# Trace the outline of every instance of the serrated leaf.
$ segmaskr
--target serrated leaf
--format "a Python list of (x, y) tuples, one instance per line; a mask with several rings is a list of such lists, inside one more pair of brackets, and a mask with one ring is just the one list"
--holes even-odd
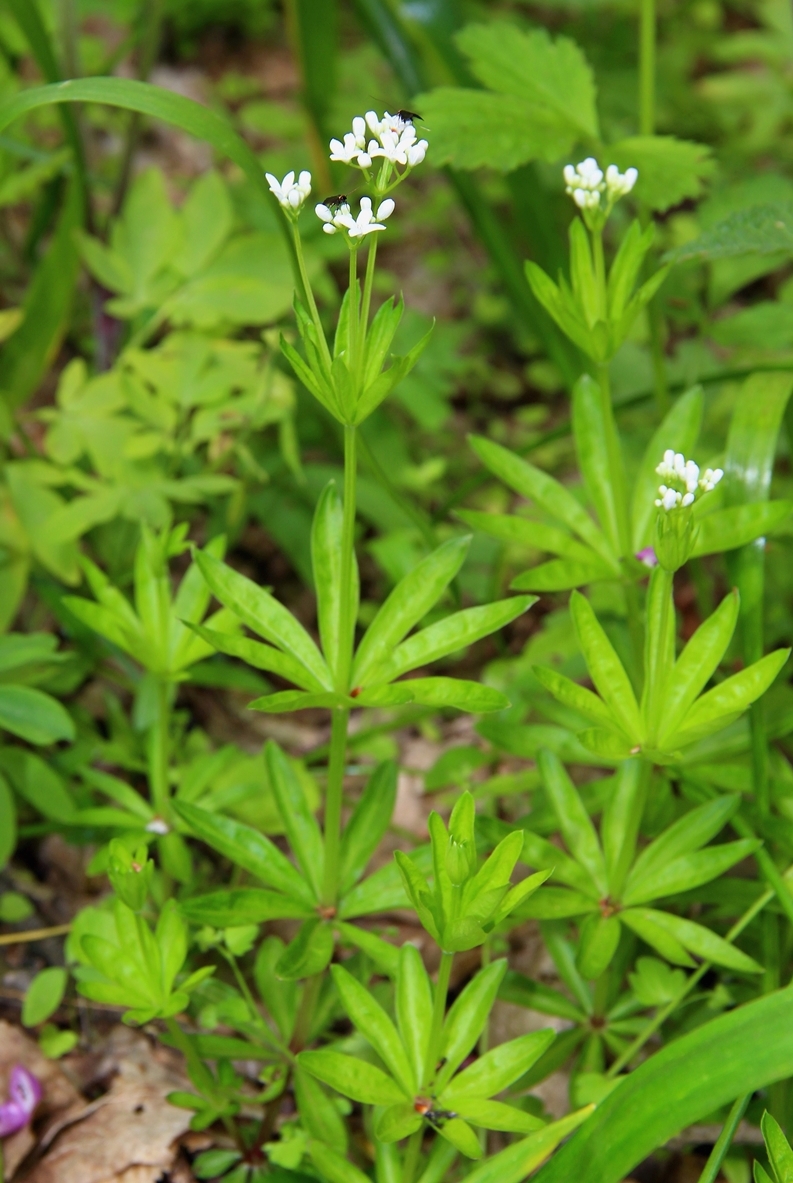
[(639, 176), (634, 191), (638, 199), (654, 211), (663, 212), (685, 200), (700, 197), (706, 181), (714, 174), (715, 167), (710, 146), (667, 136), (637, 136), (624, 139), (610, 146), (607, 151), (608, 163), (614, 162), (623, 171), (629, 167), (637, 167)]
[(680, 262), (692, 260), (705, 261), (735, 257), (747, 254), (772, 254), (783, 251), (787, 256), (793, 253), (793, 202), (759, 204), (733, 213), (710, 229), (705, 231), (699, 238), (670, 253), (668, 257)]

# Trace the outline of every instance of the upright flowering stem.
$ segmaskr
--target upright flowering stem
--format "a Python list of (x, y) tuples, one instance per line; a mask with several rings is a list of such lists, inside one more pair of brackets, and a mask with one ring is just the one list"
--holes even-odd
[(169, 743), (169, 725), (171, 705), (171, 686), (165, 678), (157, 680), (157, 714), (149, 735), (149, 779), (152, 804), (157, 814), (167, 821), (170, 811), (170, 801), (169, 770), (170, 766)]
[[(340, 650), (337, 674), (337, 689), (343, 693), (349, 692), (355, 621), (354, 535), (356, 514), (357, 439), (355, 426), (346, 425), (342, 539), (342, 580), (340, 604)], [(329, 907), (335, 907), (338, 885), (341, 815), (349, 710), (337, 709), (332, 712), (331, 740), (325, 803), (324, 830), (325, 858), (323, 892), (323, 903)]]
[(655, 128), (655, 97), (656, 39), (656, 13), (655, 0), (640, 0), (640, 40), (639, 63), (639, 123), (641, 135), (653, 135)]
[(365, 335), (368, 325), (377, 251), (377, 237), (373, 236), (368, 253), (361, 308), (360, 322), (362, 331)]
[(292, 231), (298, 265), (308, 306), (309, 313), (316, 328), (319, 341), (319, 345), (329, 371), (332, 363), (332, 359), (320, 318), (318, 309), (306, 268), (301, 239), (296, 222), (292, 221)]
[(647, 638), (645, 654), (645, 678), (644, 709), (653, 742), (660, 721), (660, 707), (668, 665), (667, 658), (670, 652), (674, 655), (674, 628), (673, 573), (659, 565), (653, 572), (647, 599)]

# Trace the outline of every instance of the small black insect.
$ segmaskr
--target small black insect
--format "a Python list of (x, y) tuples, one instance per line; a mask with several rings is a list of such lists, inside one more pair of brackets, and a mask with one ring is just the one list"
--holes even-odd
[(422, 1116), (429, 1122), (437, 1126), (438, 1124), (454, 1118), (458, 1115), (450, 1110), (438, 1108), (434, 1108), (432, 1100), (425, 1098), (417, 1098), (413, 1106), (415, 1111)]
[(418, 113), (403, 109), (401, 109), (396, 112), (397, 117), (406, 123), (413, 123), (417, 120), (422, 121), (422, 116)]
[(346, 194), (337, 194), (324, 199), (322, 203), (323, 204), (330, 209), (338, 208), (347, 204), (348, 199)]

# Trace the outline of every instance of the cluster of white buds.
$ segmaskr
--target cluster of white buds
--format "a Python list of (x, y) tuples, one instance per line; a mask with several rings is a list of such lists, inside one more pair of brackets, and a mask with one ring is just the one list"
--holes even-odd
[(707, 468), (701, 475), (699, 466), (692, 460), (687, 461), (683, 455), (670, 449), (665, 451), (663, 459), (655, 470), (664, 482), (659, 487), (659, 495), (655, 502), (655, 506), (668, 512), (677, 508), (686, 508), (692, 505), (699, 495), (712, 491), (723, 477), (723, 470)]
[[(427, 139), (418, 139), (412, 120), (385, 112), (381, 120), (374, 111), (368, 111), (365, 117), (357, 116), (353, 119), (351, 132), (345, 134), (343, 141), (334, 138), (330, 142), (330, 161), (354, 165), (367, 171), (378, 157), (404, 167), (412, 168), (424, 160), (428, 146)], [(371, 138), (367, 139), (367, 129)]]
[(374, 213), (371, 200), (367, 195), (360, 199), (360, 211), (357, 218), (353, 217), (348, 203), (331, 206), (321, 203), (315, 207), (315, 212), (323, 223), (323, 231), (328, 234), (334, 234), (341, 230), (347, 234), (350, 239), (357, 239), (369, 234), (387, 228), (382, 224), (393, 212), (396, 204), (390, 197), (381, 202)]
[(295, 171), (289, 171), (281, 182), (271, 173), (265, 174), (271, 191), (285, 210), (296, 214), (300, 209), (311, 192), (311, 173), (304, 169), (295, 180)]
[(601, 194), (605, 194), (607, 213), (617, 200), (632, 190), (638, 178), (638, 171), (634, 168), (628, 168), (625, 173), (620, 173), (616, 165), (608, 165), (605, 175), (594, 158), (590, 157), (576, 165), (566, 165), (563, 171), (567, 194), (571, 196), (579, 209), (592, 211), (601, 209)]

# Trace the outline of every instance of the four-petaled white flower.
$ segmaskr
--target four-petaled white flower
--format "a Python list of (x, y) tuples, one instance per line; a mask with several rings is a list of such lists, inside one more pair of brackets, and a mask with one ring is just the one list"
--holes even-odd
[(564, 166), (563, 173), (567, 194), (571, 196), (579, 208), (585, 211), (593, 211), (601, 209), (601, 194), (605, 195), (605, 214), (607, 215), (615, 202), (632, 190), (638, 178), (638, 170), (630, 167), (622, 174), (613, 163), (607, 167), (605, 175), (594, 158), (589, 157), (575, 166), (571, 164)]
[(324, 224), (323, 229), (326, 234), (334, 234), (340, 230), (346, 233), (350, 239), (362, 238), (366, 235), (386, 228), (382, 223), (392, 214), (395, 207), (393, 199), (388, 198), (380, 203), (375, 213), (372, 208), (372, 203), (370, 197), (364, 196), (360, 202), (360, 213), (354, 218), (347, 203), (332, 208), (320, 202), (315, 208), (316, 214)]
[[(343, 141), (335, 138), (330, 141), (331, 161), (354, 165), (365, 170), (370, 168), (375, 158), (383, 158), (394, 164), (409, 168), (415, 167), (424, 160), (429, 142), (424, 139), (418, 140), (412, 121), (385, 111), (381, 120), (375, 111), (368, 111), (365, 117), (357, 116), (353, 119), (352, 131), (345, 134)], [(372, 136), (367, 144), (367, 127)]]
[(677, 508), (686, 508), (693, 504), (699, 495), (712, 491), (723, 477), (723, 469), (707, 469), (701, 476), (699, 467), (693, 460), (686, 460), (682, 453), (667, 448), (660, 464), (656, 467), (656, 473), (665, 481), (658, 488), (659, 495), (655, 502), (656, 507), (661, 508), (668, 512)]
[(311, 174), (306, 170), (301, 171), (296, 181), (295, 176), (295, 171), (288, 172), (281, 183), (271, 172), (265, 174), (270, 189), (285, 210), (297, 212), (299, 210), (311, 192)]

